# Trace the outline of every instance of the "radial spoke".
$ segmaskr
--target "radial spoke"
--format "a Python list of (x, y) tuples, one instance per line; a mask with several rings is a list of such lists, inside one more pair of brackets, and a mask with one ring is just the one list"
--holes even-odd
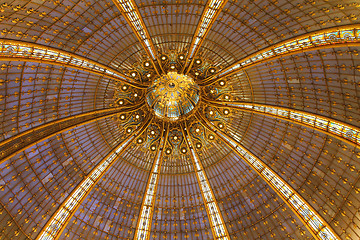
[(78, 185), (69, 195), (59, 207), (46, 224), (42, 230), (37, 237), (36, 240), (56, 240), (60, 237), (62, 232), (65, 228), (67, 224), (78, 208), (86, 197), (96, 185), (97, 183), (117, 159), (131, 144), (136, 137), (146, 130), (151, 121), (151, 117), (147, 117), (147, 119), (141, 127), (131, 135), (129, 136), (121, 143), (115, 148), (101, 161), (94, 167), (91, 171)]
[(360, 25), (357, 24), (329, 28), (298, 36), (266, 48), (248, 56), (206, 79), (199, 85), (205, 86), (211, 84), (221, 78), (229, 76), (245, 69), (265, 62), (290, 55), (308, 51), (312, 51), (320, 49), (340, 47), (360, 46)]
[(274, 171), (262, 161), (254, 155), (252, 153), (226, 133), (223, 132), (205, 118), (199, 114), (197, 114), (198, 119), (202, 121), (203, 125), (214, 133), (222, 140), (235, 152), (269, 185), (290, 208), (294, 213), (299, 218), (314, 237), (315, 239), (324, 240), (335, 240), (340, 239), (331, 227), (311, 206), (307, 201), (303, 198), (283, 179)]
[(144, 240), (150, 239), (150, 231), (151, 225), (154, 209), (156, 193), (159, 180), (159, 178), (163, 157), (164, 148), (166, 144), (169, 130), (169, 127), (167, 123), (163, 124), (167, 125), (162, 128), (166, 130), (161, 133), (162, 134), (153, 165), (151, 169), (144, 196), (141, 207), (140, 216), (138, 220), (134, 239)]
[(331, 118), (325, 117), (320, 115), (298, 110), (288, 108), (269, 105), (263, 104), (259, 104), (243, 102), (222, 102), (214, 101), (203, 99), (203, 101), (214, 107), (226, 107), (233, 108), (256, 113), (273, 117), (291, 122), (305, 126), (321, 132), (345, 142), (353, 146), (360, 148), (360, 128), (351, 125)]
[(112, 0), (122, 14), (130, 26), (143, 47), (146, 52), (152, 61), (154, 65), (156, 72), (159, 74), (163, 72), (161, 68), (160, 62), (157, 55), (157, 52), (151, 39), (150, 35), (140, 14), (140, 12), (134, 0)]
[(71, 116), (50, 122), (33, 128), (16, 135), (1, 142), (0, 143), (0, 164), (6, 161), (17, 154), (34, 145), (50, 137), (75, 127), (89, 123), (100, 119), (109, 117), (117, 114), (123, 112), (131, 112), (137, 110), (143, 106), (144, 102), (142, 102), (137, 104), (130, 107), (114, 108), (98, 110), (93, 111)]
[(227, 0), (208, 0), (208, 1), (203, 12), (198, 25), (194, 34), (188, 53), (182, 72), (188, 73), (191, 68), (194, 58), (198, 52), (205, 38), (220, 13), (227, 2)]
[(73, 68), (92, 73), (97, 75), (104, 76), (113, 80), (123, 82), (137, 88), (146, 88), (148, 86), (135, 82), (135, 80), (111, 68), (84, 57), (65, 51), (50, 47), (38, 44), (14, 40), (4, 39), (0, 39), (0, 61), (13, 61), (36, 62), (56, 65)]
[(188, 126), (184, 127), (183, 125), (182, 129), (185, 141), (190, 151), (190, 155), (194, 169), (196, 173), (197, 178), (200, 190), (201, 190), (202, 196), (208, 217), (210, 219), (210, 223), (214, 239), (220, 239), (224, 240), (226, 239), (230, 239), (228, 232), (215, 197), (207, 177), (206, 173), (198, 156), (196, 152), (193, 147), (193, 143), (191, 139), (189, 130)]

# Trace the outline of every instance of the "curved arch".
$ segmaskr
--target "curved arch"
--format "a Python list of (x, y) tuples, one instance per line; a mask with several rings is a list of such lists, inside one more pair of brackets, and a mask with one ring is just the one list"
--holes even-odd
[(341, 47), (360, 46), (360, 24), (353, 24), (351, 25), (347, 25), (325, 29), (301, 35), (281, 42), (254, 53), (240, 60), (219, 72), (199, 83), (199, 85), (204, 86), (210, 85), (221, 78), (227, 77), (240, 71), (256, 65), (282, 57), (303, 52), (311, 51), (328, 48)]
[(113, 80), (125, 83), (139, 89), (147, 88), (147, 86), (136, 82), (131, 78), (107, 66), (84, 57), (62, 50), (38, 44), (8, 39), (0, 39), (0, 61), (15, 61), (34, 62), (57, 65), (65, 67), (69, 67), (98, 75), (107, 77)]
[(150, 239), (150, 235), (151, 231), (150, 231), (154, 210), (154, 206), (157, 189), (161, 167), (163, 159), (163, 154), (165, 150), (169, 129), (169, 124), (165, 123), (164, 124), (162, 134), (155, 158), (147, 182), (145, 193), (142, 202), (141, 206), (140, 215), (137, 222), (135, 234), (133, 239), (146, 240)]
[[(200, 190), (201, 190), (203, 200), (206, 211), (208, 215), (208, 219), (210, 220), (211, 228), (214, 238), (215, 239), (230, 240), (230, 237), (218, 204), (212, 189), (205, 171), (199, 157), (194, 149), (194, 145), (191, 139), (189, 129), (185, 123), (185, 127), (183, 126), (181, 127), (187, 147), (189, 148), (190, 155), (197, 178)], [(214, 222), (216, 218), (219, 222)]]
[(274, 171), (256, 156), (226, 133), (223, 132), (201, 115), (197, 113), (197, 117), (205, 127), (211, 131), (220, 139), (224, 142), (238, 155), (268, 184), (289, 207), (294, 213), (303, 223), (316, 240), (338, 240), (340, 238), (331, 227), (311, 206), (307, 201), (303, 198), (284, 180)]
[(135, 137), (145, 131), (147, 127), (151, 122), (151, 117), (148, 117), (144, 124), (136, 131), (119, 144), (104, 158), (96, 165), (68, 196), (64, 201), (57, 209), (56, 211), (47, 222), (35, 240), (58, 240), (62, 232), (65, 228), (67, 224), (75, 213), (78, 208), (98, 182), (111, 166), (115, 163), (117, 158), (130, 146)]
[(349, 144), (356, 147), (360, 148), (360, 128), (351, 125), (338, 120), (316, 114), (289, 108), (282, 107), (265, 104), (261, 104), (245, 102), (226, 102), (214, 101), (206, 99), (201, 99), (205, 102), (212, 106), (217, 107), (227, 107), (264, 115), (280, 119), (298, 124), (303, 126), (308, 127), (331, 136), (336, 138)]
[(6, 161), (17, 154), (34, 145), (46, 139), (75, 127), (115, 115), (122, 112), (131, 112), (137, 110), (143, 106), (143, 102), (142, 102), (130, 107), (114, 108), (97, 110), (84, 113), (82, 113), (46, 123), (23, 132), (5, 140), (0, 143), (0, 157), (1, 155), (0, 164)]
[(155, 69), (158, 74), (163, 73), (161, 65), (157, 55), (157, 51), (156, 51), (150, 35), (145, 25), (135, 1), (131, 0), (127, 1), (121, 0), (113, 0), (113, 2), (124, 17), (128, 23), (138, 39), (146, 52), (152, 61), (154, 65)]
[(186, 74), (190, 71), (194, 58), (199, 50), (210, 29), (225, 6), (228, 0), (221, 0), (217, 1), (213, 0), (209, 0), (206, 5), (204, 9), (194, 34), (187, 54), (186, 61), (183, 67), (182, 71)]

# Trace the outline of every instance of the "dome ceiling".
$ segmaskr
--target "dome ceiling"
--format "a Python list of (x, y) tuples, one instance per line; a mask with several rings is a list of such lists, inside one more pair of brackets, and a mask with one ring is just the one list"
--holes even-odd
[(307, 239), (360, 239), (360, 163), (360, 59), (359, 55), (360, 37), (359, 13), (360, 5), (357, 1), (316, 0), (154, 1), (99, 1), (11, 0), (0, 3), (0, 114), (2, 131), (0, 135), (0, 239)]

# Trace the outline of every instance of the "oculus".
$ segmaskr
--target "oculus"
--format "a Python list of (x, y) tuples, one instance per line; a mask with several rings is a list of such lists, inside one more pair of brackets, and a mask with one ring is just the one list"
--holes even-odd
[(192, 77), (183, 74), (179, 74), (175, 72), (169, 72), (157, 78), (156, 78), (147, 90), (146, 97), (147, 102), (149, 107), (154, 111), (155, 115), (164, 120), (174, 121), (178, 120), (182, 118), (191, 112), (196, 106), (199, 101), (200, 95), (200, 88), (195, 82)]

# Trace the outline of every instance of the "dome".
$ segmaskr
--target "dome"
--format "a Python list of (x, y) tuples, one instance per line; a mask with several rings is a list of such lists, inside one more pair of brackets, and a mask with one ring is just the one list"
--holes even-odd
[(182, 240), (282, 239), (351, 240), (360, 239), (360, 24), (360, 2), (353, 0), (207, 0), (121, 1), (88, 0), (84, 1), (46, 0), (13, 0), (0, 2), (0, 122), (0, 239), (41, 240), (88, 240), (149, 239)]

